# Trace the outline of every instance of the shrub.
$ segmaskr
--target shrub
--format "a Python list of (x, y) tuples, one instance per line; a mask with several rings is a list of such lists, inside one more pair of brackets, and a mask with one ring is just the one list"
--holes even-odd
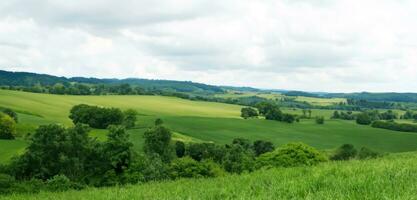
[(175, 144), (175, 148), (176, 154), (178, 158), (182, 158), (185, 154), (185, 146), (184, 142), (180, 141), (177, 141)]
[(57, 175), (52, 178), (47, 180), (46, 183), (46, 188), (50, 191), (64, 191), (68, 190), (72, 188), (72, 184), (70, 180), (64, 175)]
[(16, 134), (16, 124), (14, 120), (8, 115), (7, 115), (0, 113), (0, 139), (14, 139)]
[(174, 159), (169, 168), (169, 173), (171, 178), (175, 179), (180, 178), (191, 178), (212, 177), (216, 177), (221, 175), (224, 174), (224, 173), (220, 166), (212, 161), (205, 161), (199, 162), (189, 157), (182, 157), (184, 158)]
[(360, 159), (369, 159), (376, 158), (381, 156), (381, 154), (366, 147), (362, 147), (359, 152), (357, 156), (359, 160)]
[(206, 159), (210, 159), (215, 161), (217, 162), (221, 162), (224, 157), (226, 153), (226, 151), (224, 147), (223, 146), (219, 146), (212, 143), (193, 143), (188, 146), (187, 153), (187, 155), (194, 159), (194, 160), (199, 161)]
[(356, 119), (356, 123), (362, 125), (369, 125), (373, 122), (372, 121), (370, 117), (367, 113), (360, 113), (362, 114), (358, 114)]
[(163, 180), (168, 178), (168, 165), (162, 160), (158, 154), (153, 154), (151, 155), (138, 155), (133, 161), (133, 162), (126, 171), (125, 175), (125, 179), (126, 183), (134, 184), (146, 182), (150, 181), (154, 181)]
[(2, 194), (6, 194), (11, 193), (11, 191), (15, 182), (14, 178), (12, 176), (5, 174), (1, 174), (0, 172), (0, 195)]
[(282, 117), (281, 121), (289, 123), (293, 123), (295, 120), (295, 116), (291, 114), (284, 113), (282, 116)]
[(317, 125), (318, 124), (324, 124), (325, 119), (324, 118), (323, 116), (319, 117), (316, 117), (315, 121)]
[(231, 145), (226, 151), (226, 153), (222, 161), (224, 169), (228, 172), (233, 173), (237, 173), (239, 174), (243, 172), (249, 172), (253, 171), (254, 167), (254, 158), (252, 153), (246, 151), (242, 146), (238, 145)]
[(4, 108), (2, 111), (3, 113), (11, 117), (16, 123), (18, 122), (18, 118), (17, 113), (12, 110), (13, 109), (8, 108)]
[(357, 151), (352, 144), (345, 144), (343, 145), (337, 149), (333, 156), (331, 156), (331, 160), (348, 160), (353, 158), (357, 155)]
[(253, 147), (254, 151), (256, 156), (258, 156), (265, 153), (274, 151), (275, 148), (272, 142), (260, 140), (258, 140), (254, 142)]
[(267, 167), (287, 167), (304, 166), (308, 166), (315, 165), (321, 162), (327, 161), (326, 157), (314, 148), (305, 144), (301, 143), (291, 143), (283, 146), (279, 148), (272, 152), (265, 153), (258, 157), (256, 164), (257, 168)]
[(247, 119), (253, 117), (257, 117), (259, 115), (257, 110), (254, 109), (250, 107), (245, 107), (241, 109), (241, 117), (245, 119)]

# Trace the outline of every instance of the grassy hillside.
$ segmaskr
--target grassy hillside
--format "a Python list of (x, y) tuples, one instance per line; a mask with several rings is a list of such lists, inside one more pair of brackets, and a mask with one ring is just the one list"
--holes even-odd
[[(162, 118), (167, 126), (174, 130), (174, 139), (199, 142), (203, 141), (223, 144), (231, 142), (233, 138), (242, 137), (253, 140), (262, 139), (269, 140), (278, 145), (290, 142), (301, 141), (320, 149), (330, 149), (335, 148), (345, 143), (351, 143), (358, 147), (365, 146), (384, 152), (401, 152), (417, 150), (417, 133), (406, 133), (372, 128), (368, 126), (360, 126), (351, 121), (333, 120), (327, 120), (324, 125), (316, 125), (313, 120), (303, 120), (299, 123), (290, 124), (259, 119), (244, 120), (240, 118), (240, 106), (218, 103), (190, 101), (172, 97), (150, 96), (77, 96), (40, 94), (0, 90), (0, 107), (9, 107), (19, 112), (18, 132), (21, 136), (34, 131), (38, 125), (52, 123), (61, 123), (70, 127), (72, 123), (68, 117), (69, 111), (73, 105), (82, 103), (126, 109), (133, 108), (140, 113), (135, 129), (129, 130), (135, 148), (141, 151), (142, 141), (142, 135), (147, 127), (151, 126), (156, 118)], [(0, 162), (6, 161), (13, 155), (22, 151), (26, 143), (20, 138), (14, 141), (0, 141), (1, 147), (8, 147), (0, 149)], [(91, 135), (104, 140), (107, 130), (92, 130)], [(332, 110), (313, 110), (313, 115), (331, 116)], [(283, 109), (285, 112), (301, 114), (301, 110)]]
[(416, 199), (417, 183), (417, 153), (408, 153), (406, 154), (393, 154), (376, 160), (360, 161), (336, 162), (325, 163), (314, 167), (307, 167), (266, 170), (244, 175), (239, 175), (210, 179), (187, 179), (169, 182), (154, 183), (118, 188), (89, 189), (81, 191), (70, 191), (62, 193), (42, 193), (34, 195), (17, 195), (4, 197), (5, 200), (31, 199), (35, 200), (60, 199), (69, 200), (100, 199), (185, 199), (333, 199)]

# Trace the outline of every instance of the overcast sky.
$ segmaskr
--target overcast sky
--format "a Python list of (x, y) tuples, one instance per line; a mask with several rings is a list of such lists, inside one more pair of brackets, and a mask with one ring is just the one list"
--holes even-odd
[(224, 0), (220, 1), (204, 0), (54, 0), (0, 0), (0, 70), (26, 71), (64, 76), (86, 76), (116, 78), (130, 77), (160, 79), (187, 80), (218, 85), (249, 86), (263, 88), (340, 92), (365, 91), (404, 91), (417, 92), (417, 0), (411, 0), (258, 0)]

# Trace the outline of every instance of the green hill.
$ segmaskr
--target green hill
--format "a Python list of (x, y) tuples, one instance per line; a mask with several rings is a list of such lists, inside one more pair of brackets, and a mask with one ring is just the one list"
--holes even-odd
[(185, 199), (321, 199), (416, 199), (417, 183), (417, 153), (408, 153), (404, 154), (393, 154), (376, 160), (358, 161), (334, 162), (324, 163), (314, 167), (308, 167), (273, 169), (242, 175), (232, 175), (220, 178), (206, 179), (186, 179), (175, 181), (155, 183), (149, 183), (141, 185), (97, 189), (93, 188), (80, 191), (71, 191), (60, 193), (52, 193), (44, 192), (33, 195), (19, 195), (2, 197), (6, 200), (26, 200), (30, 199), (37, 200), (59, 199), (68, 200), (97, 199), (158, 199), (162, 200)]

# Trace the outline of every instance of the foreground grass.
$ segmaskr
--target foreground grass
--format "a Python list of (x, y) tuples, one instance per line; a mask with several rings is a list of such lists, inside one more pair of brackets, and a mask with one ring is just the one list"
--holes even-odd
[(229, 176), (211, 179), (186, 179), (172, 182), (152, 183), (134, 186), (93, 189), (88, 189), (81, 191), (70, 191), (62, 193), (42, 193), (34, 195), (17, 195), (2, 197), (6, 200), (15, 200), (32, 199), (36, 200), (55, 199), (79, 200), (88, 199), (165, 199), (169, 200), (176, 199), (333, 199), (417, 199), (417, 153), (405, 153), (401, 154), (393, 154), (380, 159), (364, 161), (332, 162), (319, 165), (315, 167), (305, 167), (260, 171), (250, 174)]

